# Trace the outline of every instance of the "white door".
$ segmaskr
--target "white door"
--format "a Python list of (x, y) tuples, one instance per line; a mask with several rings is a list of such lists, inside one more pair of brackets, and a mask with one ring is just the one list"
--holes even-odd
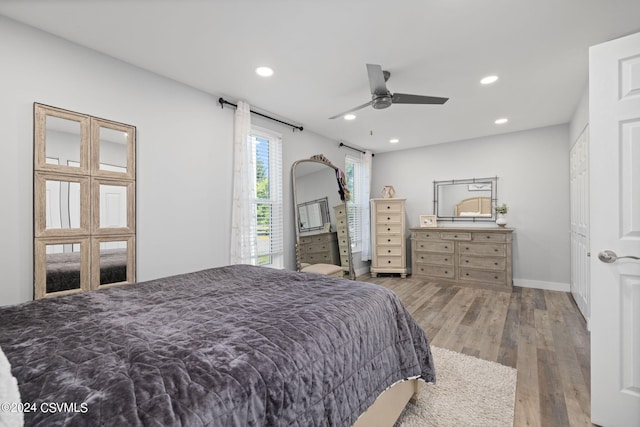
[(605, 426), (640, 426), (640, 260), (628, 258), (614, 260), (613, 252), (619, 257), (628, 256), (640, 257), (640, 33), (592, 47), (589, 60), (590, 134), (590, 170), (591, 280), (591, 411), (593, 423)]
[(589, 129), (587, 125), (580, 135), (570, 152), (570, 176), (571, 228), (570, 234), (571, 244), (571, 292), (577, 305), (587, 322), (587, 326), (590, 331), (590, 317), (589, 248), (589, 169), (588, 165), (589, 145)]

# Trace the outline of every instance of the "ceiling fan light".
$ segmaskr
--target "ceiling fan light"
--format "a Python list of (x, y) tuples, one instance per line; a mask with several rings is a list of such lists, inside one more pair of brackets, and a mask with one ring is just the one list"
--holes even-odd
[(497, 81), (499, 76), (493, 75), (485, 77), (480, 81), (481, 84), (486, 85), (491, 84)]
[(399, 143), (399, 139), (397, 138), (393, 138), (389, 140), (389, 143), (394, 144), (395, 144)]
[(261, 67), (256, 68), (255, 72), (260, 76), (265, 77), (269, 77), (273, 75), (274, 73), (273, 69), (269, 67), (263, 66), (259, 66)]
[(504, 124), (508, 122), (508, 119), (506, 118), (500, 118), (496, 120), (495, 121), (494, 123), (499, 125)]
[(344, 119), (350, 121), (355, 119), (356, 117), (356, 115), (352, 114), (346, 114), (345, 116), (344, 114)]

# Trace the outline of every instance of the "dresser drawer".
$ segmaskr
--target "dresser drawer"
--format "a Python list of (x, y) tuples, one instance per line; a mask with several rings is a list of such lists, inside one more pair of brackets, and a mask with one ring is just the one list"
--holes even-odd
[(336, 217), (342, 217), (342, 216), (346, 217), (346, 209), (344, 205), (334, 206), (334, 212)]
[(377, 246), (376, 251), (377, 255), (396, 256), (397, 256), (401, 255), (402, 251), (402, 250), (401, 246), (397, 245), (396, 246), (390, 245), (381, 245)]
[(440, 233), (436, 231), (412, 231), (411, 239), (415, 240), (440, 240)]
[(376, 256), (377, 267), (381, 268), (390, 267), (396, 268), (397, 267), (404, 267), (401, 256)]
[(301, 256), (301, 262), (313, 264), (320, 263), (324, 263), (331, 264), (333, 263), (329, 252), (323, 252), (319, 253), (307, 253)]
[(505, 234), (497, 233), (491, 233), (473, 232), (472, 235), (472, 240), (478, 242), (490, 242), (503, 243), (507, 240)]
[(387, 236), (381, 237), (377, 239), (377, 243), (383, 245), (402, 245), (402, 241), (403, 239), (402, 237), (397, 235), (393, 236), (394, 235), (391, 235)]
[(446, 240), (471, 240), (471, 233), (469, 232), (442, 232), (441, 234), (440, 232), (441, 238), (441, 239)]
[(490, 282), (495, 282), (504, 283), (506, 280), (506, 273), (502, 271), (497, 271), (477, 270), (473, 269), (461, 268), (460, 271), (460, 280), (468, 280)]
[(454, 253), (454, 248), (455, 242), (425, 241), (415, 241), (415, 251), (424, 251), (446, 253)]
[(395, 223), (400, 223), (402, 220), (402, 215), (401, 213), (393, 212), (383, 212), (385, 213), (381, 213), (376, 217), (376, 221), (378, 224)]
[(470, 243), (460, 243), (460, 251), (461, 255), (471, 255), (494, 256), (506, 256), (506, 244), (492, 244)]
[(382, 235), (387, 234), (398, 234), (402, 232), (402, 225), (400, 224), (376, 224), (376, 229), (378, 234)]
[(336, 217), (336, 227), (338, 230), (342, 228), (346, 228), (348, 224), (346, 216), (342, 217)]
[(450, 254), (442, 254), (423, 252), (415, 252), (415, 261), (419, 263), (424, 263), (442, 265), (454, 265), (453, 261), (454, 257)]
[(332, 245), (331, 243), (327, 242), (324, 242), (320, 243), (304, 244), (304, 250), (307, 254), (314, 253), (325, 252), (329, 252), (335, 243)]
[(348, 267), (349, 265), (349, 260), (348, 255), (342, 255), (341, 253), (340, 259), (341, 265), (344, 267)]
[(426, 275), (447, 278), (455, 278), (455, 271), (453, 267), (441, 266), (430, 265), (417, 263), (416, 266), (417, 271), (413, 274)]
[(400, 201), (380, 201), (376, 203), (376, 212), (378, 216), (382, 215), (385, 213), (393, 213), (391, 212), (399, 213), (403, 213), (403, 203)]
[(479, 257), (467, 256), (463, 255), (460, 259), (460, 267), (466, 267), (477, 268), (495, 270), (504, 270), (506, 267), (506, 258), (493, 258), (489, 257), (483, 258)]
[(334, 237), (333, 233), (329, 234), (322, 234), (303, 236), (300, 237), (300, 243), (303, 244), (320, 243), (327, 242), (331, 241)]

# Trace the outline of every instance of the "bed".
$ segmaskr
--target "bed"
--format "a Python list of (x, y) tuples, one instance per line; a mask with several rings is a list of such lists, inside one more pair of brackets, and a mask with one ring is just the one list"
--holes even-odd
[(474, 197), (470, 198), (464, 199), (454, 206), (454, 216), (483, 217), (492, 217), (491, 202), (491, 197)]
[[(46, 255), (46, 293), (57, 292), (80, 288), (81, 277), (80, 270), (80, 252), (54, 253)], [(105, 284), (122, 282), (127, 280), (127, 249), (100, 249), (100, 284)]]
[(382, 392), (397, 383), (387, 394), (399, 387), (409, 388), (404, 380), (418, 377), (431, 383), (436, 377), (427, 337), (391, 291), (373, 284), (327, 276), (240, 265), (218, 268), (140, 283), (0, 308), (0, 347), (10, 361), (23, 401), (37, 406), (45, 402), (73, 404), (67, 412), (36, 411), (24, 413), (26, 425), (234, 426), (259, 425), (315, 426), (319, 425), (350, 426), (373, 412), (368, 409)]

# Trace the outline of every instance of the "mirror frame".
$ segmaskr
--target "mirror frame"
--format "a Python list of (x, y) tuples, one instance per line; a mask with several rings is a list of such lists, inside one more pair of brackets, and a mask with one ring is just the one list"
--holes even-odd
[[(294, 225), (296, 240), (295, 248), (296, 256), (296, 270), (300, 272), (300, 256), (299, 251), (301, 234), (299, 230), (299, 218), (297, 206), (298, 205), (296, 187), (296, 178), (295, 173), (297, 166), (303, 163), (313, 163), (322, 164), (331, 168), (336, 172), (341, 171), (338, 167), (332, 164), (324, 155), (318, 154), (308, 159), (304, 159), (293, 162), (291, 169), (291, 175), (294, 216)], [(353, 280), (356, 278), (355, 271), (353, 264), (351, 242), (349, 234), (348, 225), (346, 229), (347, 233), (348, 260), (349, 266), (349, 278)], [(338, 179), (336, 173), (336, 185), (338, 188)], [(345, 206), (348, 202), (348, 200), (344, 200)]]
[[(136, 280), (136, 213), (136, 158), (136, 127), (129, 125), (41, 104), (34, 102), (34, 167), (33, 171), (34, 187), (33, 197), (34, 221), (33, 251), (34, 255), (34, 298), (37, 299), (87, 291), (114, 285), (134, 284)], [(75, 182), (80, 183), (80, 227), (71, 229), (46, 229), (46, 184), (47, 180)], [(80, 243), (80, 264), (81, 284), (80, 288), (61, 291), (47, 292), (46, 283), (46, 245), (69, 244)], [(46, 153), (47, 135), (46, 123), (47, 117), (55, 117), (80, 122), (80, 156), (79, 167), (74, 166), (46, 163)], [(99, 228), (100, 184), (117, 185), (127, 187), (126, 227), (110, 228)], [(104, 241), (127, 241), (126, 272), (126, 281), (100, 286), (99, 243)], [(100, 169), (100, 127), (126, 132), (127, 165), (124, 171), (109, 171)]]
[[(485, 222), (494, 222), (496, 219), (496, 214), (494, 208), (497, 203), (497, 186), (498, 176), (485, 178), (476, 178), (456, 180), (437, 181), (433, 181), (433, 210), (438, 220), (449, 221)], [(491, 194), (491, 217), (456, 216), (439, 216), (438, 205), (439, 192), (440, 188), (448, 185), (469, 184), (485, 184), (488, 183), (492, 183)]]

